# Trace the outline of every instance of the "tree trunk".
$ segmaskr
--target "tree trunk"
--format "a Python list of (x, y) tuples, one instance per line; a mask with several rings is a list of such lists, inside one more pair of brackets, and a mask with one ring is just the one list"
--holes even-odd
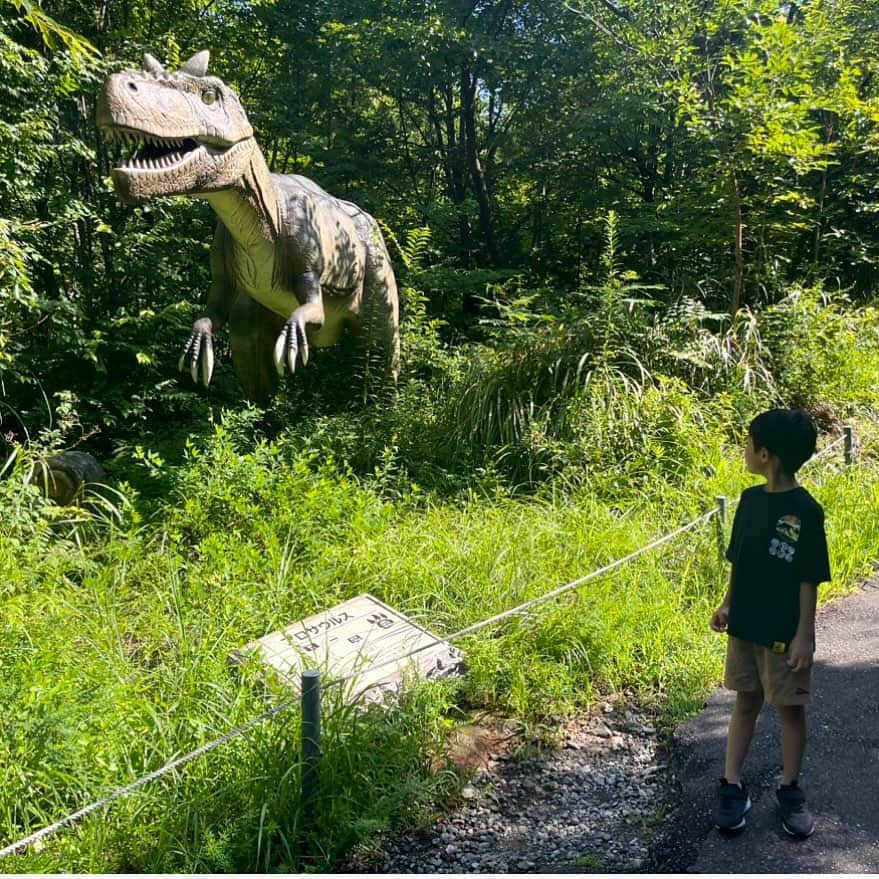
[(461, 146), (455, 130), (453, 100), (450, 87), (442, 95), (444, 106), (441, 111), (438, 107), (436, 94), (432, 88), (428, 98), (428, 113), (436, 140), (437, 150), (442, 158), (443, 168), (450, 200), (458, 210), (459, 259), (463, 267), (469, 268), (471, 257), (471, 232), (469, 219), (462, 207), (466, 197), (466, 189), (463, 168), (461, 160)]
[(731, 168), (731, 187), (734, 216), (734, 227), (735, 235), (734, 244), (735, 264), (733, 288), (731, 307), (731, 314), (735, 315), (743, 303), (744, 273), (745, 264), (744, 259), (744, 215), (739, 183), (735, 169)]
[(477, 81), (468, 68), (464, 66), (461, 71), (461, 109), (464, 126), (465, 153), (479, 209), (480, 223), (485, 242), (490, 265), (496, 267), (500, 265), (500, 256), (496, 238), (492, 205), (488, 181), (479, 156), (476, 122), (476, 91)]

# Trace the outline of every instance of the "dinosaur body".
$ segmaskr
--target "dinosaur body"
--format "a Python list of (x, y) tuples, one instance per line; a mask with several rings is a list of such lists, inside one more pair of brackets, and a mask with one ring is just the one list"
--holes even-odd
[(365, 354), (378, 353), (387, 372), (396, 377), (399, 361), (398, 295), (392, 265), (376, 220), (351, 202), (337, 199), (303, 176), (271, 174), (236, 94), (218, 78), (206, 75), (208, 52), (194, 55), (179, 71), (170, 73), (148, 54), (144, 59), (144, 71), (125, 71), (109, 76), (98, 101), (98, 123), (107, 138), (137, 143), (139, 147), (127, 164), (112, 170), (115, 188), (124, 200), (137, 204), (157, 196), (187, 194), (205, 197), (219, 217), (211, 253), (211, 282), (206, 309), (196, 320), (180, 359), (180, 369), (188, 366), (194, 380), (209, 384), (213, 370), (213, 334), (228, 322), (235, 370), (248, 398), (264, 406), (274, 395), (286, 367), (292, 374), (298, 361), (307, 364), (309, 347), (334, 345), (347, 327)]

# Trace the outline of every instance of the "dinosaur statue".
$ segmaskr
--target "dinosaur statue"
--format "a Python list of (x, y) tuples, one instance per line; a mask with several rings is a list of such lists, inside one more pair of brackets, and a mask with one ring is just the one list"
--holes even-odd
[(298, 356), (307, 365), (310, 346), (324, 347), (336, 343), (345, 327), (350, 328), (362, 354), (379, 357), (384, 371), (396, 379), (399, 365), (399, 312), (396, 282), (387, 248), (375, 219), (355, 205), (332, 196), (306, 177), (271, 174), (237, 95), (217, 77), (207, 75), (209, 52), (196, 53), (178, 71), (168, 72), (152, 55), (144, 55), (144, 71), (126, 70), (109, 76), (98, 99), (97, 122), (106, 139), (136, 145), (132, 158), (111, 172), (115, 188), (124, 202), (138, 204), (158, 196), (189, 194), (205, 198), (219, 217), (210, 256), (212, 277), (206, 308), (195, 321), (179, 362), (180, 371), (188, 365), (193, 381), (209, 385), (214, 365), (212, 337), (228, 320), (234, 367), (247, 398), (264, 407), (274, 396), (286, 366), (293, 374)]

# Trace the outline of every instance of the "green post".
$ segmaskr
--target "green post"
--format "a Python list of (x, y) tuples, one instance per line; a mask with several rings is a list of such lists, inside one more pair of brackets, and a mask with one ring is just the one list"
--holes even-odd
[(320, 725), (320, 697), (321, 693), (320, 682), (320, 672), (316, 670), (306, 670), (301, 673), (301, 703), (302, 725), (301, 733), (302, 769), (302, 806), (304, 819), (308, 825), (313, 824), (319, 784), (319, 768), (321, 752), (320, 745), (321, 734)]
[(851, 465), (853, 461), (853, 426), (845, 426), (843, 430), (845, 439), (844, 448), (844, 459), (846, 465)]

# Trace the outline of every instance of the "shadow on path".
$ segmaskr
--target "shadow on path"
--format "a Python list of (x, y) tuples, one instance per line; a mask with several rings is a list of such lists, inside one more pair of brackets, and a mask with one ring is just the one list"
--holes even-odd
[(819, 613), (814, 681), (815, 701), (808, 711), (809, 740), (801, 781), (816, 820), (816, 832), (806, 841), (794, 841), (782, 831), (776, 809), (775, 792), (781, 773), (780, 728), (776, 709), (766, 705), (762, 711), (744, 770), (753, 804), (745, 831), (732, 837), (718, 834), (711, 819), (718, 778), (722, 775), (727, 725), (735, 694), (717, 690), (700, 714), (680, 726), (675, 732), (671, 761), (680, 790), (680, 802), (655, 839), (651, 852), (652, 869), (657, 872), (738, 873), (879, 872), (879, 613), (879, 589), (874, 583), (856, 595), (836, 602)]

